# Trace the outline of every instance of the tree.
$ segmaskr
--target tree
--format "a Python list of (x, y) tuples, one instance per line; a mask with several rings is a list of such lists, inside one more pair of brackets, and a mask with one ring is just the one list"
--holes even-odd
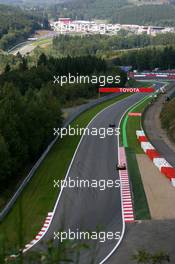
[(43, 53), (42, 53), (39, 58), (38, 61), (38, 66), (43, 65), (41, 66), (46, 66), (47, 62), (47, 58), (45, 54)]
[(23, 57), (22, 60), (22, 61), (19, 65), (19, 70), (22, 71), (26, 71), (28, 69), (27, 60), (27, 59)]
[(18, 56), (16, 57), (22, 61), (22, 57), (23, 58), (20, 52), (18, 51), (16, 56)]
[(4, 70), (5, 74), (6, 73), (10, 72), (11, 68), (9, 64), (6, 64), (6, 66)]
[(11, 159), (7, 143), (6, 143), (4, 138), (0, 133), (0, 165), (1, 163), (0, 170), (0, 185), (2, 190), (3, 188), (7, 178), (8, 177), (11, 170)]

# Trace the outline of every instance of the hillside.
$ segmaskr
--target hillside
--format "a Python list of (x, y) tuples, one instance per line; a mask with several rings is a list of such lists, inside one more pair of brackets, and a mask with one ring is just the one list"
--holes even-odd
[(117, 22), (123, 24), (138, 24), (143, 25), (147, 24), (148, 25), (170, 25), (174, 26), (175, 24), (175, 6), (173, 5), (147, 5), (145, 6), (126, 7), (119, 10), (115, 10), (117, 11), (112, 14), (112, 22)]
[[(27, 5), (32, 4), (30, 5), (36, 4), (34, 5), (52, 4), (62, 3), (73, 2), (78, 2), (75, 0), (0, 0), (0, 3), (7, 4), (22, 4)], [(173, 0), (129, 0), (123, 1), (115, 0), (114, 3), (120, 3), (120, 5), (127, 5), (125, 4), (134, 5), (156, 5), (169, 4), (175, 1)], [(90, 4), (94, 2), (95, 3), (99, 1), (93, 0), (83, 0), (85, 1), (79, 1), (80, 5), (83, 3)], [(111, 2), (109, 1), (108, 1), (109, 3)]]
[(68, 17), (82, 19), (107, 19), (111, 22), (115, 23), (132, 24), (138, 24), (142, 25), (144, 24), (167, 25), (175, 25), (175, 6), (169, 3), (171, 2), (166, 0), (147, 1), (143, 1), (127, 0), (119, 1), (121, 0), (87, 0), (83, 1), (79, 0), (72, 0), (72, 2), (56, 5), (50, 9), (51, 16), (56, 19), (59, 17)]
[(3, 5), (0, 5), (0, 49), (7, 49), (12, 46), (24, 40), (31, 34), (36, 30), (46, 26), (47, 24), (47, 19), (38, 13), (30, 12), (21, 10), (21, 9), (15, 7)]
[(52, 6), (51, 12), (52, 16), (56, 17), (61, 16), (66, 16), (71, 17), (75, 19), (76, 17), (79, 19), (89, 19), (93, 18), (108, 19), (110, 16), (116, 12), (116, 10), (128, 4), (127, 0), (121, 0), (123, 1), (117, 0), (84, 0), (86, 1), (78, 0), (72, 0), (72, 2), (60, 4), (53, 7)]
[(42, 6), (54, 4), (65, 2), (71, 1), (69, 0), (0, 0), (0, 4), (12, 5), (29, 6)]
[(168, 134), (172, 141), (173, 140), (175, 143), (175, 97), (173, 100), (165, 104), (165, 105), (161, 113), (161, 117), (162, 127), (166, 130)]
[(172, 2), (169, 0), (128, 0), (129, 3), (137, 5), (160, 5), (169, 4)]

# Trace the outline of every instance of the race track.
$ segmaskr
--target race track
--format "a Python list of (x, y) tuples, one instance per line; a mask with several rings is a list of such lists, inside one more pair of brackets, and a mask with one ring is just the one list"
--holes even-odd
[[(66, 231), (70, 230), (76, 232), (77, 230), (94, 232), (98, 230), (108, 232), (118, 232), (122, 233), (124, 227), (123, 225), (120, 187), (118, 188), (113, 187), (103, 191), (93, 188), (85, 188), (81, 189), (75, 188), (64, 188), (61, 196), (57, 202), (53, 219), (47, 232), (41, 240), (34, 247), (34, 249), (41, 249), (43, 246), (41, 242), (52, 239), (54, 236), (54, 232), (58, 232), (62, 230)], [(116, 171), (115, 167), (118, 162), (118, 143), (117, 136), (108, 136), (104, 139), (100, 139), (99, 137), (90, 135), (85, 135), (82, 139), (67, 176), (73, 179), (77, 178), (91, 181), (93, 179), (99, 180), (102, 179), (114, 181), (119, 178), (118, 172)], [(103, 127), (108, 128), (110, 123), (114, 123), (118, 128), (121, 117), (128, 108), (143, 98), (146, 94), (135, 94), (107, 108), (103, 111), (90, 123), (89, 128), (99, 128)], [(95, 243), (95, 254), (96, 256), (95, 263), (101, 263), (110, 253), (119, 241), (114, 238), (103, 243), (99, 241)], [(81, 255), (81, 264), (88, 264), (87, 260), (92, 253), (86, 252)], [(86, 243), (93, 244), (90, 242), (86, 241)]]

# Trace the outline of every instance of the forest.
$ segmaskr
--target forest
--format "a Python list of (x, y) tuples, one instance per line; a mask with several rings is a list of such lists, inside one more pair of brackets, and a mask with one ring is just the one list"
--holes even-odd
[(85, 99), (97, 97), (99, 84), (65, 84), (62, 86), (53, 83), (54, 79), (53, 75), (66, 76), (70, 73), (75, 76), (78, 72), (81, 75), (96, 75), (107, 74), (112, 72), (116, 75), (120, 74), (122, 81), (121, 85), (125, 85), (126, 79), (126, 75), (116, 68), (115, 69), (109, 68), (104, 60), (90, 56), (73, 58), (69, 57), (58, 59), (52, 57), (48, 58), (43, 53), (39, 58), (36, 67), (29, 68), (26, 59), (21, 57), (21, 62), (17, 70), (11, 70), (9, 65), (6, 66), (4, 73), (0, 75), (0, 165), (0, 192), (6, 192), (19, 181), (25, 172), (24, 168), (30, 168), (39, 157), (42, 152), (53, 138), (53, 127), (61, 127), (63, 121), (62, 112), (62, 108), (71, 103), (76, 101), (81, 98)]
[(53, 50), (54, 50), (63, 56), (71, 55), (69, 56), (87, 55), (91, 54), (92, 55), (97, 55), (101, 56), (105, 54), (111, 55), (116, 51), (120, 50), (136, 48), (142, 48), (148, 46), (172, 45), (174, 45), (175, 41), (175, 34), (171, 33), (165, 34), (159, 34), (155, 37), (149, 36), (145, 34), (141, 35), (133, 35), (127, 36), (119, 35), (115, 36), (93, 35), (86, 36), (82, 37), (78, 36), (66, 36), (62, 35), (53, 39)]
[(129, 24), (150, 25), (165, 26), (174, 26), (175, 24), (175, 6), (173, 5), (148, 5), (144, 6), (127, 7), (114, 12), (111, 17), (113, 18), (110, 20), (114, 23)]
[(130, 65), (135, 69), (140, 70), (138, 71), (147, 70), (152, 70), (156, 68), (163, 69), (161, 70), (174, 69), (175, 67), (175, 47), (173, 46), (166, 46), (168, 47), (160, 48), (155, 48), (157, 47), (149, 48), (145, 48), (141, 50), (129, 51), (114, 59), (112, 59), (113, 64), (117, 66), (122, 65)]
[(38, 29), (48, 29), (49, 27), (47, 16), (46, 14), (44, 17), (42, 13), (25, 11), (17, 7), (13, 7), (4, 5), (0, 5), (0, 49), (6, 50), (7, 49), (25, 40)]
[(74, 19), (86, 19), (84, 20), (102, 19), (107, 20), (113, 23), (130, 24), (148, 25), (152, 24), (157, 25), (175, 25), (175, 7), (173, 4), (169, 5), (141, 5), (137, 6), (132, 4), (131, 1), (121, 0), (123, 1), (117, 0), (87, 0), (83, 1), (79, 0), (70, 1), (62, 3), (51, 6), (48, 10), (49, 14), (55, 19), (59, 17), (70, 17)]
[(79, 19), (85, 19), (100, 18), (107, 19), (109, 18), (111, 14), (116, 13), (117, 9), (128, 4), (128, 0), (84, 0), (86, 1), (78, 0), (72, 0), (74, 1), (63, 2), (54, 6), (54, 5), (50, 7), (49, 11), (54, 18), (62, 16), (65, 17), (70, 17), (75, 19), (76, 17)]
[(173, 99), (169, 102), (167, 102), (165, 103), (160, 115), (162, 126), (167, 132), (168, 135), (173, 142), (175, 142), (175, 118), (174, 120), (175, 114), (175, 98), (171, 98)]

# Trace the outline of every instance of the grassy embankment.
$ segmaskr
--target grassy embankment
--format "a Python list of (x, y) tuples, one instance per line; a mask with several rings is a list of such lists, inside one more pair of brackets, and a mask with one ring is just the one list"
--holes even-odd
[(38, 46), (47, 44), (51, 44), (53, 39), (51, 38), (42, 38), (44, 39), (39, 39), (33, 42), (32, 45), (34, 46)]
[[(59, 191), (53, 187), (53, 180), (64, 179), (67, 170), (76, 148), (80, 140), (80, 136), (75, 136), (73, 137), (67, 136), (58, 141), (52, 149), (42, 164), (39, 168), (30, 182), (23, 192), (22, 196), (18, 199), (15, 205), (11, 211), (0, 225), (0, 234), (4, 234), (6, 241), (8, 240), (9, 245), (13, 245), (18, 244), (19, 239), (19, 234), (22, 233), (23, 239), (23, 245), (31, 241), (39, 231), (48, 212), (53, 210), (54, 204), (58, 195)], [(71, 125), (72, 127), (76, 127), (77, 123), (81, 127), (86, 127), (92, 118), (99, 112), (108, 106), (130, 95), (128, 94), (124, 94), (116, 98), (105, 102), (104, 102), (80, 115)], [(20, 217), (22, 214), (22, 225)]]
[[(171, 141), (172, 140), (175, 144), (175, 99), (174, 97), (171, 101), (166, 103), (163, 108), (160, 116), (161, 120), (162, 128), (166, 130), (168, 135)], [(175, 94), (174, 95), (175, 97)]]

